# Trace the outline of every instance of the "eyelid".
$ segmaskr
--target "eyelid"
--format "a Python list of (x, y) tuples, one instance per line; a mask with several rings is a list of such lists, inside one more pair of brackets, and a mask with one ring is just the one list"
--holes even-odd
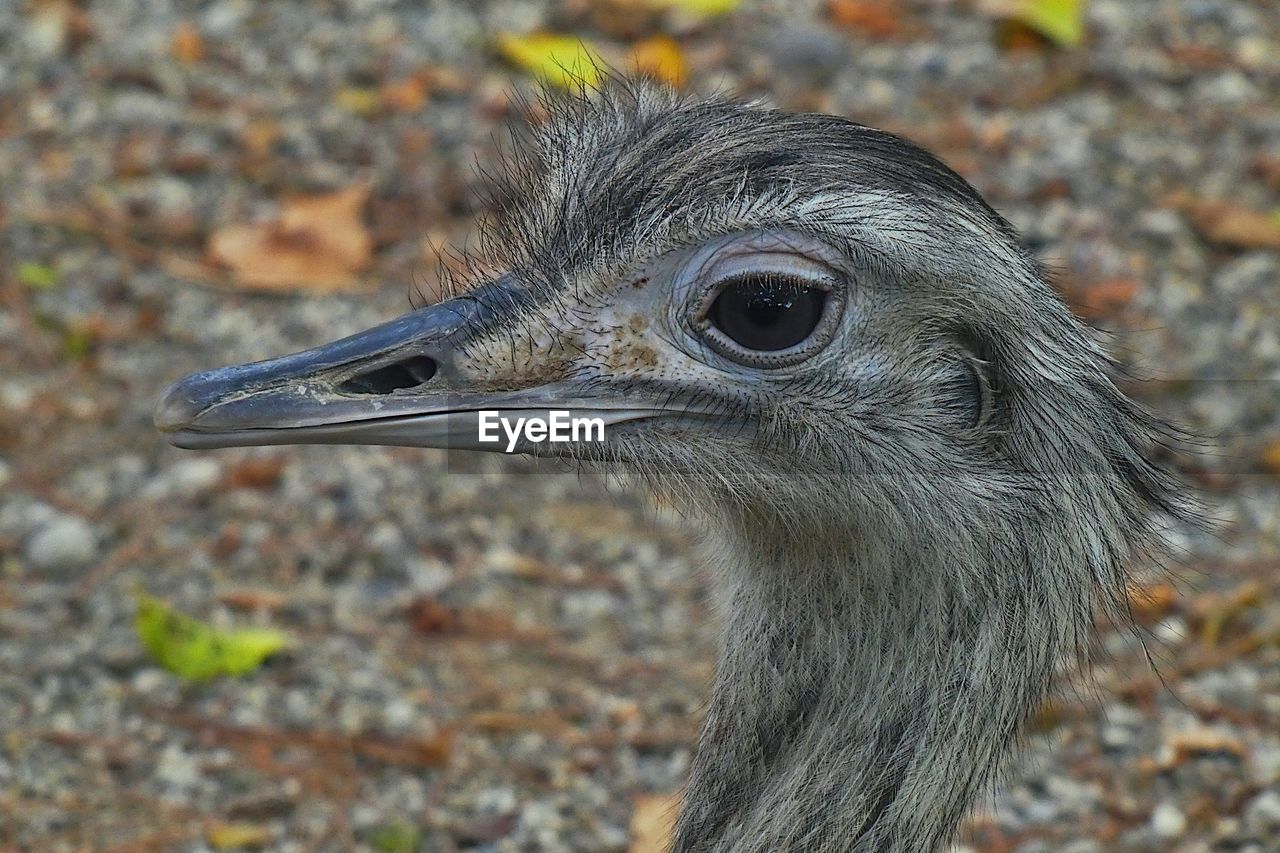
[(753, 251), (741, 253), (734, 253), (714, 258), (698, 271), (698, 277), (703, 283), (702, 291), (722, 288), (727, 283), (748, 274), (753, 275), (765, 274), (794, 279), (833, 290), (839, 280), (834, 270), (821, 262), (788, 252)]
[(705, 327), (708, 313), (719, 295), (727, 286), (747, 278), (764, 275), (793, 280), (810, 288), (817, 288), (829, 293), (837, 293), (840, 279), (831, 268), (817, 261), (789, 253), (756, 251), (724, 257), (700, 270), (702, 282), (696, 293), (693, 321), (696, 328)]

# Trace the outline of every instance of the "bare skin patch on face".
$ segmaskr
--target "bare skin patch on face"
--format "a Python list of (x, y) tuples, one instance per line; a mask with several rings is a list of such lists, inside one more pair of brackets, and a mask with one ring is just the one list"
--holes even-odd
[(584, 355), (580, 333), (559, 316), (552, 317), (547, 311), (545, 316), (535, 315), (518, 326), (501, 328), (485, 338), (471, 342), (459, 373), (467, 384), (486, 391), (514, 391), (562, 381), (574, 374), (578, 360)]

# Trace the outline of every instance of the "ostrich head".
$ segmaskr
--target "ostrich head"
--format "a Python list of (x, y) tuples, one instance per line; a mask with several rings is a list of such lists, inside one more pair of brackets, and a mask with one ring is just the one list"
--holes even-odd
[(517, 442), (516, 450), (626, 468), (706, 520), (725, 621), (725, 643), (676, 832), (675, 850), (926, 850), (950, 838), (970, 801), (990, 781), (1059, 664), (1082, 649), (1099, 615), (1124, 613), (1125, 563), (1150, 537), (1152, 516), (1176, 509), (1175, 488), (1147, 453), (1162, 431), (1111, 384), (1105, 357), (1052, 291), (1008, 225), (966, 182), (929, 154), (892, 135), (828, 115), (791, 114), (727, 100), (687, 101), (658, 90), (615, 83), (588, 97), (554, 101), (547, 122), (505, 162), (485, 245), (497, 275), (453, 298), (339, 342), (274, 360), (197, 374), (173, 385), (157, 410), (157, 425), (180, 447), (339, 442), (506, 450), (508, 440), (481, 441), (479, 411), (493, 409), (512, 419), (557, 410), (604, 421), (605, 441)]

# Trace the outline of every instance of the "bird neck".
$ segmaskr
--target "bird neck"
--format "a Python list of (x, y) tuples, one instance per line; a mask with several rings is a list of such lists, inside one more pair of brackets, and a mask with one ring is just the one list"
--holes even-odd
[[(946, 579), (980, 576), (969, 566), (946, 566), (946, 555), (884, 548), (880, 557), (843, 558), (827, 553), (807, 553), (799, 536), (782, 547), (767, 542), (718, 548), (727, 634), (675, 836), (674, 851), (933, 851), (951, 837), (970, 803), (992, 777), (1022, 722), (1044, 696), (1054, 664), (1081, 627), (1046, 604), (1063, 597), (1028, 587), (1027, 578), (1044, 574), (1018, 571), (1016, 555), (1002, 555), (999, 573), (1010, 578), (975, 590)], [(728, 541), (751, 542), (740, 533)]]

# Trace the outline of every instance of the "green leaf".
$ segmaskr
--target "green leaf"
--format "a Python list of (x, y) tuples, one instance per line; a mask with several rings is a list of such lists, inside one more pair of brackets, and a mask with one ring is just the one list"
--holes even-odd
[(1081, 43), (1084, 35), (1083, 16), (1084, 0), (1021, 0), (1013, 14), (1014, 18), (1057, 44), (1064, 46), (1075, 46)]
[(17, 268), (17, 278), (24, 285), (35, 290), (47, 290), (53, 288), (58, 282), (58, 274), (52, 267), (32, 262), (24, 262)]
[(370, 842), (373, 849), (382, 853), (415, 853), (420, 847), (422, 840), (421, 833), (418, 828), (407, 822), (398, 821), (377, 828), (372, 835)]
[(144, 593), (138, 593), (135, 628), (140, 640), (160, 666), (185, 679), (202, 680), (222, 675), (240, 675), (257, 669), (267, 657), (283, 648), (287, 640), (280, 631), (253, 628), (224, 631), (175, 611), (164, 601)]
[(600, 53), (577, 36), (542, 33), (522, 36), (509, 34), (498, 36), (497, 48), (509, 62), (531, 73), (544, 82), (564, 88), (574, 88), (580, 84), (593, 88), (599, 81), (599, 70), (603, 64)]
[(86, 358), (93, 350), (95, 339), (91, 329), (87, 326), (82, 324), (72, 324), (65, 328), (62, 341), (63, 351), (68, 358), (76, 360)]

